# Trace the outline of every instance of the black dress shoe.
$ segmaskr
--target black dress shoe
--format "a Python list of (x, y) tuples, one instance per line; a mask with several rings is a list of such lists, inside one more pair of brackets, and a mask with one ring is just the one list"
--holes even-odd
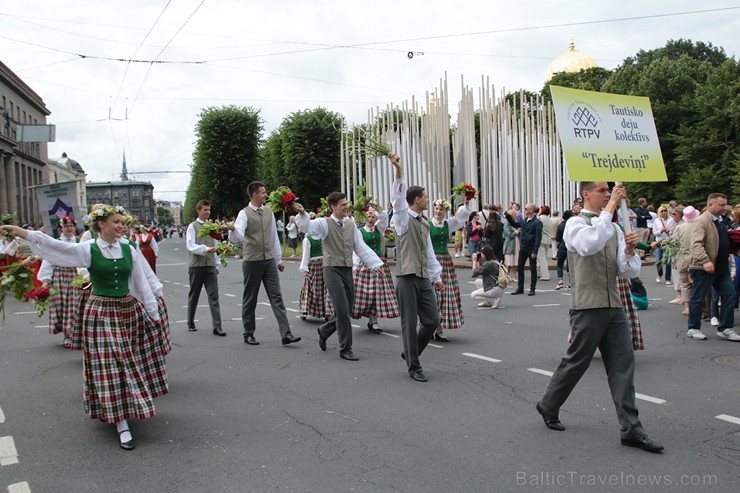
[(323, 338), (321, 333), (320, 329), (317, 329), (318, 337), (319, 335), (319, 340), (318, 342), (320, 347), (322, 351), (326, 351), (326, 339)]
[(533, 289), (531, 289), (528, 294), (528, 296), (534, 296), (535, 294), (535, 290)]
[(547, 427), (553, 430), (559, 431), (563, 431), (566, 429), (557, 416), (551, 415), (546, 414), (538, 402), (536, 405), (536, 409), (540, 415), (541, 414), (544, 421)]
[(517, 290), (511, 293), (512, 295), (516, 295), (523, 294), (524, 291), (522, 290)]
[(347, 351), (343, 353), (340, 353), (340, 358), (350, 361), (358, 361), (359, 358), (355, 356), (352, 352), (353, 351)]
[(221, 329), (213, 329), (213, 334), (219, 336), (226, 336), (226, 332)]
[(299, 342), (301, 339), (301, 337), (297, 337), (292, 334), (293, 333), (289, 333), (286, 335), (287, 336), (282, 338), (282, 345), (286, 345)]
[(401, 353), (401, 357), (405, 362), (406, 358), (405, 353)]
[(188, 331), (194, 332), (198, 330), (197, 329), (196, 327), (188, 327)]
[(367, 326), (370, 331), (376, 334), (380, 334), (382, 331), (383, 330), (379, 328), (377, 323), (374, 324), (368, 323)]
[(259, 344), (258, 340), (257, 342), (253, 335), (246, 335), (245, 333), (244, 338), (244, 342), (248, 344), (249, 345), (259, 345)]
[(434, 336), (434, 340), (437, 341), (445, 343), (449, 342), (449, 339), (438, 333), (435, 333)]
[(427, 382), (428, 380), (421, 370), (419, 370), (409, 375), (411, 378), (416, 381), (421, 382)]
[(656, 453), (663, 451), (664, 447), (648, 438), (645, 434), (641, 437), (636, 439), (621, 439), (621, 444), (627, 446), (639, 448), (647, 451)]

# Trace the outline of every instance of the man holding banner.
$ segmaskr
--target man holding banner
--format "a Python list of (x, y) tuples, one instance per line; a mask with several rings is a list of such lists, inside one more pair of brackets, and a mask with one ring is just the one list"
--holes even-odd
[(611, 194), (607, 182), (581, 182), (580, 193), (584, 200), (584, 208), (580, 216), (574, 217), (565, 224), (564, 241), (568, 250), (569, 263), (574, 273), (570, 315), (572, 341), (565, 356), (554, 374), (544, 395), (536, 407), (548, 428), (559, 431), (565, 430), (558, 417), (560, 409), (591, 363), (596, 349), (600, 349), (621, 428), (621, 444), (659, 453), (664, 448), (647, 437), (639, 420), (635, 400), (634, 377), (634, 357), (628, 323), (620, 298), (617, 285), (617, 274), (627, 278), (638, 277), (642, 263), (634, 250), (640, 236), (635, 232), (625, 234), (611, 222), (619, 203), (626, 195), (625, 189), (619, 184)]

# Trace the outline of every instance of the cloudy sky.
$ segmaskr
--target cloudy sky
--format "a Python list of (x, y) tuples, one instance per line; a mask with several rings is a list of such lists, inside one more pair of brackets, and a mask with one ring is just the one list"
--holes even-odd
[(349, 123), (365, 122), (368, 108), (409, 100), (434, 90), (447, 72), (451, 107), (455, 108), (462, 76), (470, 87), (479, 88), (481, 76), (488, 76), (497, 89), (540, 91), (549, 62), (567, 49), (571, 36), (579, 49), (595, 58), (599, 65), (611, 69), (639, 50), (663, 46), (668, 39), (689, 38), (724, 47), (729, 55), (737, 56), (740, 39), (740, 5), (729, 0), (696, 2), (684, 0), (599, 2), (587, 1), (410, 0), (360, 2), (275, 0), (133, 0), (121, 1), (43, 0), (3, 0), (0, 4), (0, 59), (41, 96), (52, 113), (48, 122), (56, 125), (56, 142), (49, 144), (49, 157), (59, 157), (63, 151), (80, 162), (93, 182), (117, 179), (124, 150), (131, 175), (154, 184), (157, 199), (183, 201), (189, 178), (188, 174), (147, 174), (151, 172), (188, 170), (191, 163), (197, 116), (203, 107), (233, 104), (259, 108), (265, 121), (265, 137), (291, 112), (322, 106), (344, 115)]

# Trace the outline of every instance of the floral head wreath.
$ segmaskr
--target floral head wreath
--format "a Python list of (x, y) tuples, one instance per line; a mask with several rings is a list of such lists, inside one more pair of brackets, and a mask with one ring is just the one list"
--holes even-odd
[(124, 216), (127, 214), (125, 209), (121, 206), (102, 206), (96, 208), (92, 210), (90, 216), (92, 221), (102, 220), (114, 214), (120, 214)]
[(434, 207), (438, 206), (442, 206), (443, 207), (447, 210), (451, 210), (451, 203), (443, 199), (438, 199), (433, 203)]

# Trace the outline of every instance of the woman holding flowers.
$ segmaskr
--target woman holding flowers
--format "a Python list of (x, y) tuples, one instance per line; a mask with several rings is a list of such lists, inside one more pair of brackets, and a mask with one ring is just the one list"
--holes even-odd
[(364, 227), (358, 228), (364, 242), (383, 262), (378, 272), (368, 267), (360, 258), (357, 253), (353, 253), (353, 271), (355, 296), (351, 316), (355, 318), (368, 317), (368, 330), (379, 335), (382, 331), (378, 323), (378, 318), (395, 318), (400, 316), (399, 308), (391, 273), (386, 261), (382, 254), (382, 237), (389, 222), (387, 213), (370, 207), (365, 213), (367, 217)]
[(125, 230), (122, 207), (105, 206), (93, 210), (91, 216), (97, 239), (88, 243), (76, 244), (57, 241), (40, 232), (24, 230), (14, 226), (1, 226), (4, 230), (28, 240), (34, 252), (58, 266), (87, 268), (92, 282), (92, 293), (85, 308), (83, 321), (84, 339), (83, 363), (85, 412), (89, 417), (116, 425), (121, 448), (132, 451), (134, 443), (127, 420), (149, 418), (156, 414), (153, 399), (168, 392), (167, 373), (163, 354), (160, 350), (157, 303), (148, 282), (142, 265), (145, 261), (133, 246), (119, 241)]
[[(73, 340), (81, 341), (81, 325), (76, 323), (76, 316), (79, 300), (79, 290), (73, 287), (72, 283), (77, 275), (77, 269), (73, 267), (64, 267), (56, 266), (47, 260), (43, 260), (40, 267), (38, 276), (44, 287), (51, 285), (56, 288), (56, 292), (51, 295), (49, 315), (49, 334), (64, 333), (63, 345), (67, 348), (73, 348)], [(56, 223), (61, 232), (59, 240), (63, 242), (75, 244), (80, 242), (76, 234), (77, 223), (73, 217), (66, 215)]]
[(429, 222), (432, 243), (436, 257), (442, 268), (441, 279), (445, 286), (444, 290), (437, 293), (437, 300), (440, 318), (440, 324), (434, 336), (435, 340), (442, 342), (450, 342), (445, 336), (443, 330), (459, 329), (463, 323), (461, 300), (459, 285), (452, 259), (449, 253), (449, 238), (452, 233), (462, 229), (465, 225), (465, 221), (470, 213), (467, 204), (460, 206), (455, 216), (447, 219), (447, 212), (451, 207), (450, 203), (442, 199), (434, 201), (434, 216)]

